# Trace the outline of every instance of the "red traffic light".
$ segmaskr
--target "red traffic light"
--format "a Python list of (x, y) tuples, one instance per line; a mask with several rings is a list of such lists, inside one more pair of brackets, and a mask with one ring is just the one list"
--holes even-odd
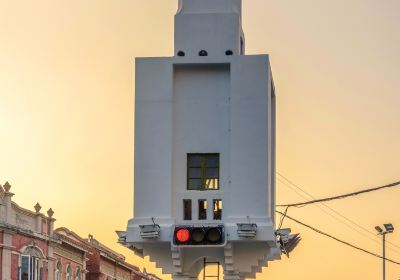
[(179, 246), (218, 246), (223, 245), (225, 240), (224, 235), (224, 225), (212, 226), (187, 226), (179, 226), (175, 228), (174, 233), (173, 240), (173, 244)]
[(175, 236), (176, 240), (180, 243), (184, 243), (188, 242), (190, 238), (190, 234), (189, 230), (188, 230), (184, 228), (180, 228), (182, 229), (178, 229), (175, 233)]

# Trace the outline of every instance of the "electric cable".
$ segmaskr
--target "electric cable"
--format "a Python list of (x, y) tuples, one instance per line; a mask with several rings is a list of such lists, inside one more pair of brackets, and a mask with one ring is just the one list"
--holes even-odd
[[(315, 199), (310, 201), (303, 202), (290, 204), (277, 205), (277, 207), (297, 207), (304, 206), (312, 204), (324, 202), (341, 199), (353, 196), (355, 196), (363, 194), (380, 190), (390, 188), (396, 187), (400, 187), (400, 181), (398, 181), (386, 185), (370, 188), (350, 193), (326, 198), (319, 199)], [(278, 175), (281, 176), (286, 179), (284, 176), (277, 172)]]
[(381, 259), (385, 259), (385, 260), (394, 264), (400, 265), (400, 262), (397, 262), (388, 258), (384, 258), (384, 257), (380, 255), (367, 250), (340, 239), (330, 234), (324, 232), (316, 228), (302, 222), (283, 213), (279, 211), (275, 212), (281, 215), (285, 215), (286, 218), (303, 226), (310, 229), (315, 232), (319, 234), (323, 235), (336, 241), (357, 250), (361, 251), (365, 253)]
[[(368, 239), (380, 245), (380, 241), (376, 239), (377, 235), (344, 215), (322, 202), (322, 206), (323, 206), (337, 215), (341, 218), (348, 222), (348, 223), (343, 221), (337, 217), (328, 212), (317, 204), (312, 205), (318, 208), (326, 214), (351, 229)], [(307, 200), (308, 198), (315, 199), (315, 197), (293, 182), (287, 178), (280, 174), (277, 174), (286, 180), (290, 185), (289, 185), (284, 181), (280, 178), (277, 178), (282, 184), (290, 189), (303, 198)], [(400, 247), (393, 242), (387, 241), (389, 245), (388, 248), (393, 252), (400, 255), (400, 251), (390, 247), (392, 246), (400, 249)], [(285, 213), (287, 213), (289, 207), (285, 207)], [(285, 217), (283, 215), (281, 219), (283, 221)], [(308, 197), (307, 199), (303, 194), (307, 195)], [(298, 190), (304, 194), (299, 193), (297, 190)], [(353, 227), (347, 223), (354, 225)], [(360, 229), (365, 232), (357, 230)], [(284, 222), (281, 220), (281, 224)], [(368, 233), (369, 235), (364, 234)]]
[(278, 231), (279, 230), (282, 228), (284, 220), (288, 211), (289, 207), (287, 207), (284, 212), (284, 216), (283, 214), (280, 220), (280, 223), (278, 227)]

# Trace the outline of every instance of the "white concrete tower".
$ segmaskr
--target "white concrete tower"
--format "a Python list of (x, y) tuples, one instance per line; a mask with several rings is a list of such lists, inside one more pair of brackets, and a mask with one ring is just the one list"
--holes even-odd
[(132, 249), (136, 254), (146, 255), (167, 273), (173, 274), (173, 279), (196, 279), (203, 265), (203, 260), (216, 261), (224, 266), (224, 279), (253, 278), (267, 262), (280, 258), (280, 248), (275, 239), (275, 95), (268, 55), (244, 55), (244, 37), (241, 25), (241, 0), (179, 0), (179, 8), (175, 20), (175, 56), (166, 58), (136, 58), (134, 217), (128, 222), (127, 231), (118, 232), (120, 243)]

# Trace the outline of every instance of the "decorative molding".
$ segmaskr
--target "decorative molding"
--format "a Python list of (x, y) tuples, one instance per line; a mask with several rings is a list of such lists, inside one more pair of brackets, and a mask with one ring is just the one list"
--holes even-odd
[(50, 208), (47, 212), (49, 218), (52, 218), (54, 214), (54, 212), (52, 208)]
[(125, 275), (120, 272), (117, 272), (116, 279), (119, 280), (129, 280), (131, 279), (131, 275)]
[(55, 235), (54, 236), (59, 240), (62, 242), (66, 243), (73, 247), (85, 252), (88, 253), (91, 251), (92, 247), (88, 242), (75, 233), (66, 228), (62, 227), (63, 228), (58, 228), (54, 230)]
[(74, 262), (78, 264), (83, 264), (84, 262), (84, 257), (81, 255), (77, 253), (70, 252), (64, 249), (59, 246), (58, 246), (54, 248), (54, 254), (67, 259)]
[(111, 259), (113, 261), (117, 261), (115, 260), (121, 261), (125, 261), (125, 259), (126, 259), (124, 255), (118, 253), (104, 245), (98, 241), (90, 235), (89, 234), (89, 238), (87, 240), (88, 243), (93, 247), (99, 250), (101, 254), (102, 255), (107, 258)]
[(40, 213), (41, 208), (42, 208), (40, 204), (38, 202), (34, 207), (34, 208), (36, 212), (36, 213)]
[(0, 222), (0, 228), (4, 233), (13, 234), (17, 233), (23, 235), (37, 239), (44, 241), (51, 241), (50, 237), (49, 236), (38, 233), (35, 232), (29, 229), (24, 228), (14, 225), (2, 222)]
[[(23, 214), (27, 216), (33, 217), (33, 218), (37, 216), (38, 214), (30, 210), (20, 207), (18, 204), (13, 201), (11, 203), (12, 208), (18, 213)], [(46, 218), (43, 214), (39, 214), (41, 216), (45, 218)]]
[(108, 276), (113, 277), (114, 279), (115, 273), (115, 269), (112, 265), (106, 264), (100, 264), (100, 272), (107, 275)]
[(0, 244), (0, 248), (11, 250), (16, 250), (15, 246), (11, 246), (3, 244)]
[(84, 249), (86, 248), (83, 248), (83, 246), (80, 246), (74, 242), (72, 242), (68, 240), (67, 240), (64, 238), (62, 238), (61, 241), (63, 243), (70, 245), (70, 246), (80, 250), (83, 252), (89, 252), (90, 249), (88, 248)]
[(20, 227), (27, 228), (32, 228), (33, 224), (32, 226), (32, 221), (28, 221), (24, 216), (25, 215), (19, 215), (22, 213), (16, 213), (16, 225)]
[(6, 182), (3, 186), (5, 192), (8, 193), (9, 193), (9, 192), (11, 188), (11, 186), (9, 182), (7, 180)]
[(46, 257), (43, 252), (42, 249), (37, 246), (35, 240), (33, 240), (30, 245), (25, 246), (21, 248), (20, 252), (22, 253), (20, 254), (32, 256), (42, 259), (45, 259)]

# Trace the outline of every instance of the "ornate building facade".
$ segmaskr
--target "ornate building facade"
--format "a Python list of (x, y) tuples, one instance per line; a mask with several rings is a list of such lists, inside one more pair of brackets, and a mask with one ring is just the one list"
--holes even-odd
[(148, 279), (148, 277), (140, 271), (138, 267), (132, 265), (126, 262), (124, 256), (114, 251), (97, 241), (94, 237), (90, 235), (86, 240), (91, 246), (92, 250), (87, 262), (88, 270), (89, 271), (86, 278), (88, 280), (110, 280), (114, 279), (129, 280), (135, 280)]
[(90, 236), (88, 239), (84, 239), (72, 231), (66, 228), (54, 229), (54, 212), (50, 208), (45, 215), (41, 211), (41, 207), (38, 202), (32, 211), (21, 207), (12, 200), (14, 195), (11, 191), (11, 186), (7, 181), (4, 186), (0, 186), (0, 272), (1, 280), (143, 280), (154, 280), (159, 279), (153, 275), (141, 272), (137, 267), (127, 263), (125, 257), (113, 251)]

